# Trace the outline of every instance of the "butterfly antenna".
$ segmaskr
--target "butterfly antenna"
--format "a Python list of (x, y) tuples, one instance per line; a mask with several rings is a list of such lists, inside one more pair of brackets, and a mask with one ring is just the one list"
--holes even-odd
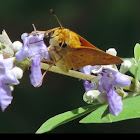
[(61, 28), (63, 28), (63, 27), (55, 13), (53, 9), (50, 10), (50, 11), (54, 16), (58, 22)]

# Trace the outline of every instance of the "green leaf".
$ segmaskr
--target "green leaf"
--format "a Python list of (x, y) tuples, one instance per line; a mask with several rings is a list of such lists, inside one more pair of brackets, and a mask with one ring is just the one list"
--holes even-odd
[(102, 105), (89, 105), (87, 106), (82, 107), (72, 110), (73, 111), (68, 111), (64, 113), (57, 115), (49, 119), (44, 123), (42, 124), (40, 128), (35, 132), (37, 133), (44, 133), (49, 131), (55, 128), (56, 128), (56, 127), (68, 122), (73, 120), (86, 114), (96, 109), (100, 106)]
[(80, 119), (80, 123), (107, 123), (120, 121), (129, 119), (138, 118), (140, 117), (140, 96), (137, 96), (132, 98), (128, 98), (124, 100), (123, 101), (123, 109), (118, 116), (114, 116), (110, 114), (104, 112), (107, 112), (107, 105), (103, 106), (92, 112), (87, 116), (81, 120)]
[(140, 44), (138, 43), (137, 42), (134, 48), (134, 56), (137, 63), (139, 62), (140, 56)]

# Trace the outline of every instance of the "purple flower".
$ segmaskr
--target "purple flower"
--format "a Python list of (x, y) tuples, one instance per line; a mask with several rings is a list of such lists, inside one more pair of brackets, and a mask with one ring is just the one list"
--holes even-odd
[[(129, 85), (131, 82), (127, 77), (127, 76), (119, 72), (114, 69), (101, 66), (103, 67), (101, 69), (100, 67), (100, 72), (98, 74), (98, 82), (97, 89), (102, 93), (100, 94), (105, 93), (106, 93), (108, 102), (109, 104), (109, 110), (112, 115), (116, 116), (122, 111), (123, 105), (122, 101), (122, 97), (116, 92), (115, 87), (121, 87)], [(89, 72), (91, 68), (86, 70), (88, 71), (86, 72)], [(86, 86), (88, 87), (87, 84)]]
[(123, 105), (121, 96), (115, 91), (114, 87), (121, 87), (126, 86), (131, 84), (130, 78), (129, 80), (127, 77), (127, 76), (119, 72), (112, 69), (102, 67), (102, 71), (99, 74), (98, 78), (99, 78), (98, 82), (98, 86), (97, 87), (100, 92), (105, 92), (107, 94), (107, 98), (108, 100), (110, 113), (115, 116), (116, 116), (122, 111)]
[[(83, 80), (84, 87), (86, 92), (87, 92), (96, 88), (96, 84), (94, 82), (86, 80)], [(82, 72), (89, 75), (91, 74), (91, 70), (92, 70), (97, 67), (99, 66), (94, 66), (86, 65), (88, 66), (83, 67)]]
[(15, 58), (14, 57), (5, 59), (3, 59), (3, 55), (1, 53), (0, 56), (0, 105), (3, 112), (6, 108), (11, 102), (13, 98), (11, 94), (11, 90), (10, 89), (9, 84), (11, 85), (15, 85), (19, 84), (19, 82), (16, 77), (16, 76), (12, 70), (14, 66), (13, 63)]
[(42, 58), (50, 60), (50, 55), (48, 51), (47, 47), (44, 42), (43, 40), (44, 36), (44, 34), (41, 34), (37, 35), (39, 34), (32, 35), (25, 33), (21, 35), (21, 37), (23, 41), (23, 45), (24, 44), (22, 49), (21, 50), (17, 52), (15, 56), (16, 56), (17, 61), (21, 61), (27, 58), (27, 57), (31, 58), (31, 70), (30, 79), (31, 83), (34, 87), (38, 86), (36, 85), (41, 86), (42, 83), (41, 82), (40, 85), (37, 84), (39, 84), (39, 82), (40, 82), (42, 78), (41, 67), (41, 62), (40, 62)]

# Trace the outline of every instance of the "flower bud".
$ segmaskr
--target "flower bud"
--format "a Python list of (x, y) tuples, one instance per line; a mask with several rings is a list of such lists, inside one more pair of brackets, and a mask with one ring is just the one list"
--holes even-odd
[(11, 47), (14, 52), (18, 52), (22, 47), (23, 46), (21, 42), (20, 41), (16, 41), (12, 43), (14, 44), (11, 45)]
[(106, 53), (110, 54), (114, 56), (118, 55), (117, 54), (117, 51), (113, 48), (109, 48), (111, 49), (106, 50)]
[(132, 64), (129, 60), (123, 60), (125, 61), (121, 64), (120, 71), (121, 73), (125, 73), (131, 68)]
[(98, 90), (88, 90), (90, 91), (86, 92), (85, 96), (88, 101), (93, 102), (94, 99), (98, 99), (97, 98), (100, 93)]
[(106, 93), (102, 92), (104, 93), (100, 93), (97, 99), (99, 102), (103, 104), (107, 102), (108, 100), (107, 101), (107, 97)]
[(15, 75), (17, 79), (21, 79), (23, 75), (23, 70), (22, 69), (18, 67), (14, 67), (12, 70), (12, 71)]

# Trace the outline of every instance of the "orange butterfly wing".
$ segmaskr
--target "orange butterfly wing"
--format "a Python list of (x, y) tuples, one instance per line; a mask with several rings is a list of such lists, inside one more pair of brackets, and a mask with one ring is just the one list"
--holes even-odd
[(78, 35), (79, 38), (81, 43), (81, 46), (77, 46), (73, 49), (70, 52), (66, 58), (66, 59), (70, 65), (71, 65), (74, 70), (78, 69), (79, 68), (83, 67), (87, 65), (106, 65), (115, 64), (119, 64), (123, 62), (123, 60), (122, 60), (118, 57), (111, 55), (101, 50), (94, 46), (86, 40), (80, 36)]

